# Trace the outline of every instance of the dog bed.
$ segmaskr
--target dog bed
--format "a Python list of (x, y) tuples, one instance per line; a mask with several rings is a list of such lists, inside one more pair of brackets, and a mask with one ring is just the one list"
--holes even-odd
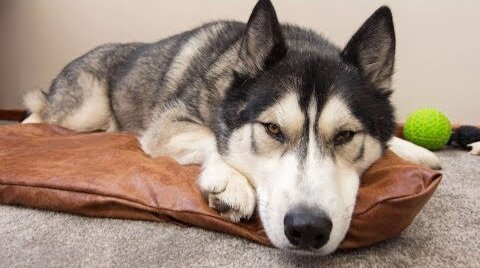
[[(196, 166), (182, 166), (174, 160), (166, 157), (151, 158), (142, 152), (134, 135), (125, 133), (78, 133), (54, 126), (43, 124), (28, 124), (24, 125), (9, 125), (0, 127), (0, 203), (60, 211), (90, 216), (155, 221), (167, 221), (186, 226), (194, 226), (228, 233), (255, 241), (266, 245), (270, 244), (257, 215), (245, 223), (235, 224), (225, 220), (213, 209), (209, 207), (196, 185), (195, 181), (200, 169)], [(363, 174), (351, 225), (341, 248), (346, 249), (362, 247), (396, 236), (410, 224), (433, 193), (441, 180), (441, 174), (427, 168), (402, 160), (390, 151), (376, 162)]]

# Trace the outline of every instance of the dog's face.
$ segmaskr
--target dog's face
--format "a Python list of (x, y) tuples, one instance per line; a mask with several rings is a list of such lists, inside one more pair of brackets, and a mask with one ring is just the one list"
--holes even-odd
[(300, 50), (288, 37), (279, 25), (271, 3), (262, 0), (256, 6), (248, 23), (239, 58), (247, 71), (243, 74), (236, 74), (236, 79), (226, 96), (222, 111), (223, 131), (219, 138), (219, 148), (225, 160), (248, 178), (257, 191), (258, 210), (265, 229), (272, 243), (279, 248), (314, 252), (326, 254), (335, 250), (343, 239), (349, 226), (359, 185), (359, 177), (363, 171), (381, 156), (393, 132), (394, 122), (393, 110), (389, 100), (390, 90), (390, 80), (393, 70), (395, 43), (391, 14), (388, 8), (381, 8), (372, 15), (352, 38), (344, 50), (322, 44), (317, 47), (306, 44)]

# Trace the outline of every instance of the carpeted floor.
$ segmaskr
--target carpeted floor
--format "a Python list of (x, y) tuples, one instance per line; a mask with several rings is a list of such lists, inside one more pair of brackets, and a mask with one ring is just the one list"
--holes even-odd
[(399, 237), (365, 249), (345, 252), (338, 252), (331, 256), (322, 258), (292, 255), (273, 248), (269, 248), (241, 239), (226, 235), (194, 228), (184, 228), (168, 224), (123, 220), (90, 218), (52, 212), (0, 205), (0, 267), (93, 267), (141, 267), (164, 266), (168, 267), (193, 266), (267, 267), (292, 266), (317, 266), (321, 265), (349, 267), (409, 267), (413, 266), (426, 267), (480, 267), (480, 157), (471, 155), (462, 151), (447, 150), (439, 153), (444, 162), (444, 178), (435, 194), (411, 226)]

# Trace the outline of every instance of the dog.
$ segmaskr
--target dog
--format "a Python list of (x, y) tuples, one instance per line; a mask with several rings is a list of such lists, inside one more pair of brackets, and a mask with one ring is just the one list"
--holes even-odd
[(389, 148), (404, 158), (434, 168), (440, 168), (440, 160), (431, 152), (393, 136), (395, 125), (394, 109), (390, 99), (396, 41), (391, 11), (384, 6), (375, 11), (356, 32), (343, 50), (313, 31), (296, 26), (280, 24), (273, 6), (269, 0), (259, 0), (254, 8), (247, 23), (232, 21), (218, 21), (151, 43), (106, 44), (98, 47), (69, 63), (52, 82), (48, 92), (32, 91), (26, 94), (25, 103), (31, 114), (23, 123), (46, 122), (79, 131), (127, 131), (138, 135), (142, 149), (152, 157), (169, 156), (181, 163), (203, 165), (198, 184), (209, 204), (224, 217), (233, 222), (249, 219), (257, 208), (266, 233), (274, 246), (290, 251), (323, 255), (333, 252), (344, 238), (350, 223), (359, 185), (359, 176)]

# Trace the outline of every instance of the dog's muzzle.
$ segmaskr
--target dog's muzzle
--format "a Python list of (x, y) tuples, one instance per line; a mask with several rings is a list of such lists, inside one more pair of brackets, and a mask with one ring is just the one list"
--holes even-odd
[(286, 236), (291, 244), (299, 248), (308, 250), (319, 249), (328, 242), (332, 228), (332, 222), (326, 213), (322, 210), (313, 208), (298, 207), (292, 209), (288, 212), (286, 214), (284, 218), (284, 231)]

